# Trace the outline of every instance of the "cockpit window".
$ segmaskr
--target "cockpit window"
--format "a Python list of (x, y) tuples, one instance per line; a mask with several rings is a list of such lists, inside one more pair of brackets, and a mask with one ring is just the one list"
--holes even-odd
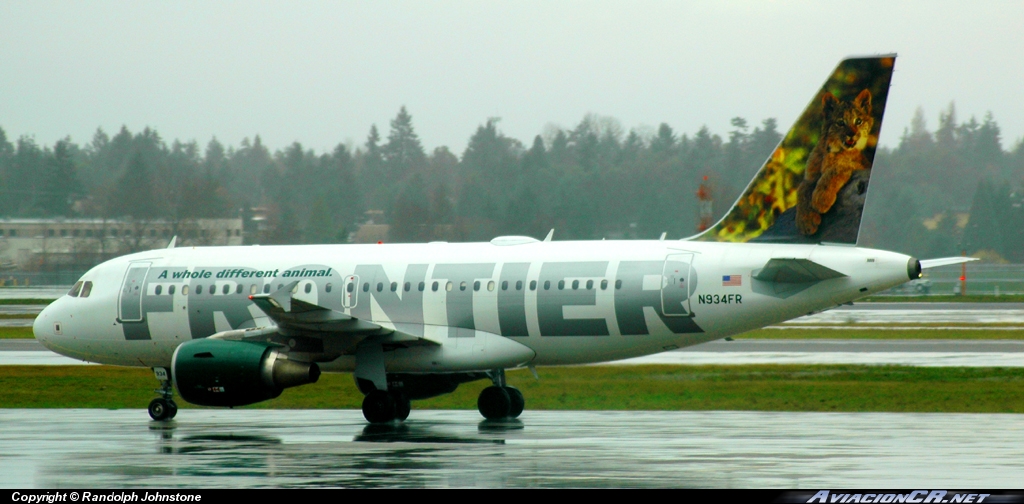
[(82, 287), (83, 283), (82, 281), (77, 281), (71, 289), (67, 294), (72, 297), (78, 297)]
[(83, 284), (81, 292), (80, 297), (85, 298), (89, 296), (93, 287), (93, 282), (87, 281)]

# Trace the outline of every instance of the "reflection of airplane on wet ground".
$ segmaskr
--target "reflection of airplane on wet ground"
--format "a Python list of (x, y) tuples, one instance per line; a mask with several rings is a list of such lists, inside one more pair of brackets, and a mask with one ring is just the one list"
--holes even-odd
[(855, 247), (894, 58), (885, 56), (844, 59), (726, 216), (706, 232), (686, 240), (557, 242), (518, 236), (498, 237), (488, 243), (189, 248), (170, 248), (134, 254), (103, 263), (86, 273), (70, 292), (44, 310), (33, 325), (36, 338), (55, 352), (87, 361), (153, 368), (163, 384), (162, 397), (151, 402), (150, 413), (156, 420), (175, 416), (171, 383), (188, 402), (214, 406), (245, 405), (279, 396), (284, 388), (316, 382), (321, 371), (352, 372), (364, 396), (363, 413), (371, 423), (407, 418), (411, 401), (451, 392), (461, 383), (487, 378), (494, 384), (480, 393), (477, 407), (486, 418), (517, 417), (525, 407), (522, 393), (506, 385), (504, 369), (526, 366), (599, 362), (651, 354), (710, 341), (846, 303), (919, 277), (922, 268), (962, 262), (963, 257), (920, 262), (903, 254)]

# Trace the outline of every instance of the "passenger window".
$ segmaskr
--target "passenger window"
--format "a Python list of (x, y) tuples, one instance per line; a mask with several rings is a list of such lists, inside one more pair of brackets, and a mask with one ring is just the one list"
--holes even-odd
[(450, 281), (446, 283), (446, 291), (452, 291), (453, 287), (453, 282)]
[(311, 283), (307, 283), (305, 286), (305, 290), (304, 288), (305, 293), (311, 293), (312, 288), (312, 284)]
[(332, 285), (331, 283), (327, 283), (325, 287), (325, 292), (330, 293), (332, 290)]
[(501, 286), (501, 288), (503, 291), (508, 289), (508, 281), (502, 281)]
[(351, 294), (354, 290), (354, 283), (348, 283), (346, 287), (346, 291)]
[(460, 283), (460, 291), (465, 291), (467, 287), (467, 285), (465, 281), (464, 281)]
[(264, 294), (268, 294), (269, 293), (271, 288), (271, 284), (267, 283), (269, 284), (265, 284), (263, 288), (263, 292)]
[(383, 290), (383, 283), (379, 281), (376, 287), (377, 292), (382, 292)]
[(608, 286), (608, 281), (607, 279), (603, 279), (600, 284), (601, 291), (602, 290), (606, 290)]
[(423, 282), (419, 282), (418, 287), (418, 291), (422, 292), (423, 290), (424, 292), (425, 284), (424, 282)]
[(175, 287), (176, 286), (172, 285), (168, 287), (168, 293), (169, 295), (173, 295), (175, 292)]
[(162, 286), (160, 285), (156, 285), (155, 290), (155, 295), (161, 295), (162, 291)]
[[(222, 294), (228, 294), (230, 290), (230, 286), (226, 284), (222, 286)], [(212, 294), (212, 289), (211, 292)]]
[(615, 288), (617, 289), (621, 289), (622, 285), (622, 280), (616, 280), (615, 284)]
[(363, 286), (363, 292), (368, 292), (369, 290), (369, 284), (367, 281)]
[(78, 297), (82, 287), (83, 283), (82, 281), (77, 281), (71, 289), (67, 294), (71, 297)]
[(523, 282), (521, 281), (517, 281), (515, 287), (517, 291), (518, 291), (522, 290)]
[(544, 284), (544, 290), (550, 290), (550, 281), (545, 281)]
[[(258, 292), (258, 288), (256, 284), (252, 284), (250, 288), (250, 295), (254, 295)], [(328, 285), (328, 289), (329, 291), (329, 287)]]
[(236, 289), (236, 294), (242, 294), (244, 287), (242, 284), (237, 284)]
[(435, 291), (435, 293), (438, 289), (438, 282), (436, 281), (434, 281), (432, 285), (432, 291)]
[(293, 294), (297, 293), (298, 291), (299, 284), (297, 283), (292, 287), (291, 292)]
[(396, 292), (397, 290), (398, 285), (397, 282), (392, 282), (390, 288), (391, 292)]
[(558, 285), (558, 290), (564, 290), (565, 285), (565, 281), (563, 280), (559, 280)]
[(588, 280), (586, 284), (586, 289), (588, 290), (592, 290), (594, 285), (594, 284), (593, 280)]
[(537, 286), (537, 281), (533, 280), (535, 281), (531, 281), (529, 287), (531, 291), (535, 291)]
[(474, 291), (479, 291), (480, 289), (480, 281), (475, 281), (474, 284)]
[(187, 296), (189, 291), (189, 287), (188, 285), (184, 285), (181, 290), (181, 294), (184, 296)]
[(203, 289), (201, 285), (197, 285), (195, 289), (197, 295), (202, 294), (203, 290)]
[(411, 283), (409, 282), (405, 282), (403, 287), (405, 292), (409, 292), (411, 288)]
[(488, 291), (493, 291), (495, 287), (495, 282), (490, 280), (487, 287)]
[(90, 294), (93, 286), (93, 282), (89, 281), (85, 281), (83, 285), (82, 290), (80, 296), (82, 298), (87, 298)]
[(572, 289), (574, 290), (578, 290), (579, 286), (579, 282), (578, 280), (574, 280), (572, 283)]

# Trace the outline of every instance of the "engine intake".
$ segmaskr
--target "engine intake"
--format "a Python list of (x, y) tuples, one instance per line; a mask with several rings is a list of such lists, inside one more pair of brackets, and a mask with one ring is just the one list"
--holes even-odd
[(184, 343), (177, 348), (172, 359), (172, 376), (181, 397), (190, 403), (206, 406), (241, 406), (279, 397), (283, 389), (319, 381), (320, 370), (317, 364), (290, 360), (273, 345), (260, 342), (232, 341), (213, 339), (200, 339)]

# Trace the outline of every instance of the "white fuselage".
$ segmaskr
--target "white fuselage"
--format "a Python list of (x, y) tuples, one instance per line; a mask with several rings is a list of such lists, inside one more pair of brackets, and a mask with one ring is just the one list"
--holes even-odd
[[(63, 296), (45, 309), (34, 323), (35, 336), (50, 350), (85, 361), (131, 366), (168, 367), (178, 344), (231, 329), (274, 326), (273, 322), (247, 296), (271, 291), (296, 280), (295, 298), (394, 330), (445, 345), (466, 344), (462, 337), (476, 334), (501, 335), (534, 351), (530, 365), (602, 362), (655, 353), (726, 337), (839, 305), (907, 281), (908, 255), (848, 246), (708, 243), (689, 241), (641, 241), (541, 242), (529, 239), (500, 239), (487, 243), (214, 247), (161, 249), (129, 255), (103, 263), (83, 275), (82, 282), (91, 282), (89, 297)], [(807, 259), (846, 276), (784, 288), (751, 277), (772, 258)], [(337, 357), (320, 365), (326, 371), (351, 371), (356, 363), (352, 344), (338, 343)], [(447, 371), (443, 369), (401, 369), (407, 372)]]

